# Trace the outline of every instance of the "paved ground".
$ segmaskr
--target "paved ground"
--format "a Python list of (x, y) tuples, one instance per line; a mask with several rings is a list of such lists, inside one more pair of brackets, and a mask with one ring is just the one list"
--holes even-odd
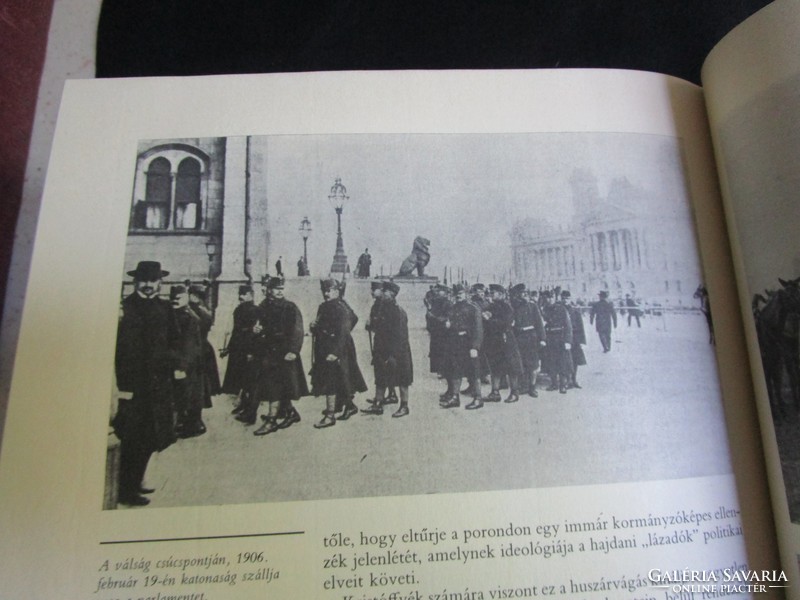
[[(415, 359), (415, 382), (411, 390), (411, 415), (401, 419), (360, 415), (320, 431), (311, 425), (319, 419), (325, 399), (308, 397), (296, 403), (303, 422), (264, 438), (251, 435), (255, 427), (243, 426), (230, 415), (234, 398), (222, 394), (204, 414), (209, 433), (197, 438), (182, 440), (152, 460), (146, 481), (156, 489), (150, 507), (177, 506), (473, 491), (663, 479), (719, 474), (730, 472), (713, 354), (708, 344), (705, 320), (698, 312), (644, 320), (641, 330), (622, 323), (615, 332), (612, 352), (603, 355), (596, 333), (587, 327), (588, 343), (585, 349), (589, 364), (578, 373), (582, 388), (565, 394), (541, 391), (538, 400), (525, 396), (516, 404), (489, 404), (477, 411), (440, 409), (437, 400), (445, 384), (427, 372), (427, 334), (423, 328), (422, 287), (414, 290), (409, 286), (400, 293), (410, 318), (412, 349)], [(355, 333), (360, 365), (371, 384), (368, 343), (361, 321)], [(368, 286), (351, 285), (347, 298), (360, 315), (366, 315)], [(371, 391), (355, 399), (362, 408)], [(304, 365), (309, 368), (308, 348), (304, 348)], [(287, 297), (292, 298), (292, 283), (287, 284)], [(301, 307), (308, 320), (312, 310)]]

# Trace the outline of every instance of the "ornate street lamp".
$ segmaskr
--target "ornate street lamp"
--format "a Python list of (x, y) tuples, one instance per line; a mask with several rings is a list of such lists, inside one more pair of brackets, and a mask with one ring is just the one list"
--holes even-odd
[(302, 276), (306, 276), (310, 275), (310, 271), (308, 267), (307, 250), (307, 241), (312, 230), (310, 221), (307, 216), (302, 219), (299, 229), (299, 232), (303, 240), (304, 246), (303, 260), (304, 264), (303, 272), (301, 274)]
[(336, 178), (334, 184), (331, 188), (328, 198), (335, 210), (337, 215), (337, 243), (332, 265), (330, 270), (331, 274), (336, 273), (347, 274), (348, 268), (347, 257), (344, 252), (341, 225), (341, 217), (344, 204), (349, 198), (346, 187), (341, 182), (341, 178)]

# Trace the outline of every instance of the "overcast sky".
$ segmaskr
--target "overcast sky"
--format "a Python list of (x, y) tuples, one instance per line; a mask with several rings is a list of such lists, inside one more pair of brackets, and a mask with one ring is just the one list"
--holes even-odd
[(597, 178), (600, 195), (605, 196), (612, 180), (623, 177), (653, 194), (672, 199), (675, 212), (689, 216), (678, 141), (660, 136), (608, 133), (560, 133), (546, 134), (271, 136), (266, 153), (272, 256), (283, 255), (285, 270), (291, 273), (304, 245), (298, 231), (303, 216), (310, 218), (313, 230), (308, 243), (309, 263), (314, 277), (328, 273), (336, 244), (336, 215), (327, 198), (337, 176), (349, 191), (343, 214), (343, 236), (350, 265), (354, 270), (359, 253), (368, 247), (373, 258), (373, 273), (396, 271), (418, 235), (431, 240), (429, 274), (441, 276), (445, 266), (465, 268), (471, 280), (480, 272), (482, 281), (491, 281), (491, 274), (509, 273), (511, 258), (509, 233), (514, 223), (521, 218), (540, 217), (567, 225), (574, 213), (569, 180), (575, 169), (587, 169)]

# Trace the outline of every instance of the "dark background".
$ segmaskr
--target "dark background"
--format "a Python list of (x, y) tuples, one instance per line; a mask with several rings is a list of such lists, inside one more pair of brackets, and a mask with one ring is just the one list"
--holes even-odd
[[(100, 16), (96, 60), (97, 77), (121, 77), (333, 70), (413, 69), (472, 69), (600, 67), (658, 71), (699, 83), (700, 67), (709, 51), (730, 29), (768, 3), (764, 0), (573, 0), (395, 1), (317, 0), (249, 1), (239, 0), (105, 0)], [(0, 13), (0, 170), (0, 303), (4, 295), (14, 229), (19, 203), (51, 8), (53, 0), (7, 0)]]

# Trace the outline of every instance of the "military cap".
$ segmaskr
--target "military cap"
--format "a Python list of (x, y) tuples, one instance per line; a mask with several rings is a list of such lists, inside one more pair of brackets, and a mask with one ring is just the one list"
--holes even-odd
[(396, 296), (399, 292), (400, 288), (395, 282), (391, 281), (386, 281), (383, 285), (383, 290), (391, 292)]
[(515, 295), (519, 295), (523, 294), (526, 290), (526, 287), (524, 283), (520, 283), (511, 287), (510, 292), (511, 294)]
[(550, 290), (543, 290), (540, 294), (541, 297), (544, 298), (551, 298), (553, 294), (552, 293)]
[(283, 278), (279, 277), (270, 277), (266, 284), (267, 289), (275, 289), (280, 287), (284, 287), (285, 282)]
[(187, 292), (187, 287), (183, 285), (177, 284), (179, 285), (172, 285), (170, 289), (170, 298), (173, 299), (178, 296)]
[(450, 291), (450, 288), (447, 286), (443, 284), (437, 283), (436, 285), (435, 283), (434, 289), (442, 291)]
[(202, 299), (205, 299), (206, 294), (205, 289), (200, 286), (196, 285), (192, 285), (188, 287), (188, 293), (197, 296)]
[(603, 290), (598, 293), (598, 295), (602, 298), (607, 298), (609, 294), (607, 291)]
[(503, 285), (493, 283), (489, 285), (489, 290), (492, 292), (504, 292), (506, 291)]
[(475, 283), (470, 287), (470, 291), (473, 292), (480, 290), (485, 290), (485, 285), (482, 283)]
[(253, 292), (253, 290), (252, 286), (248, 285), (240, 285), (239, 288), (239, 295), (242, 295)]
[(157, 280), (169, 275), (169, 272), (162, 270), (160, 262), (154, 261), (139, 261), (135, 270), (126, 272), (128, 275), (139, 281), (152, 281)]
[(341, 283), (336, 279), (330, 278), (320, 280), (320, 286), (323, 293), (331, 289), (341, 290)]
[(561, 291), (561, 297), (564, 298), (570, 298), (571, 296), (571, 294), (569, 290), (565, 290)]
[(462, 284), (454, 284), (452, 288), (452, 292), (455, 294), (466, 291), (466, 287)]

